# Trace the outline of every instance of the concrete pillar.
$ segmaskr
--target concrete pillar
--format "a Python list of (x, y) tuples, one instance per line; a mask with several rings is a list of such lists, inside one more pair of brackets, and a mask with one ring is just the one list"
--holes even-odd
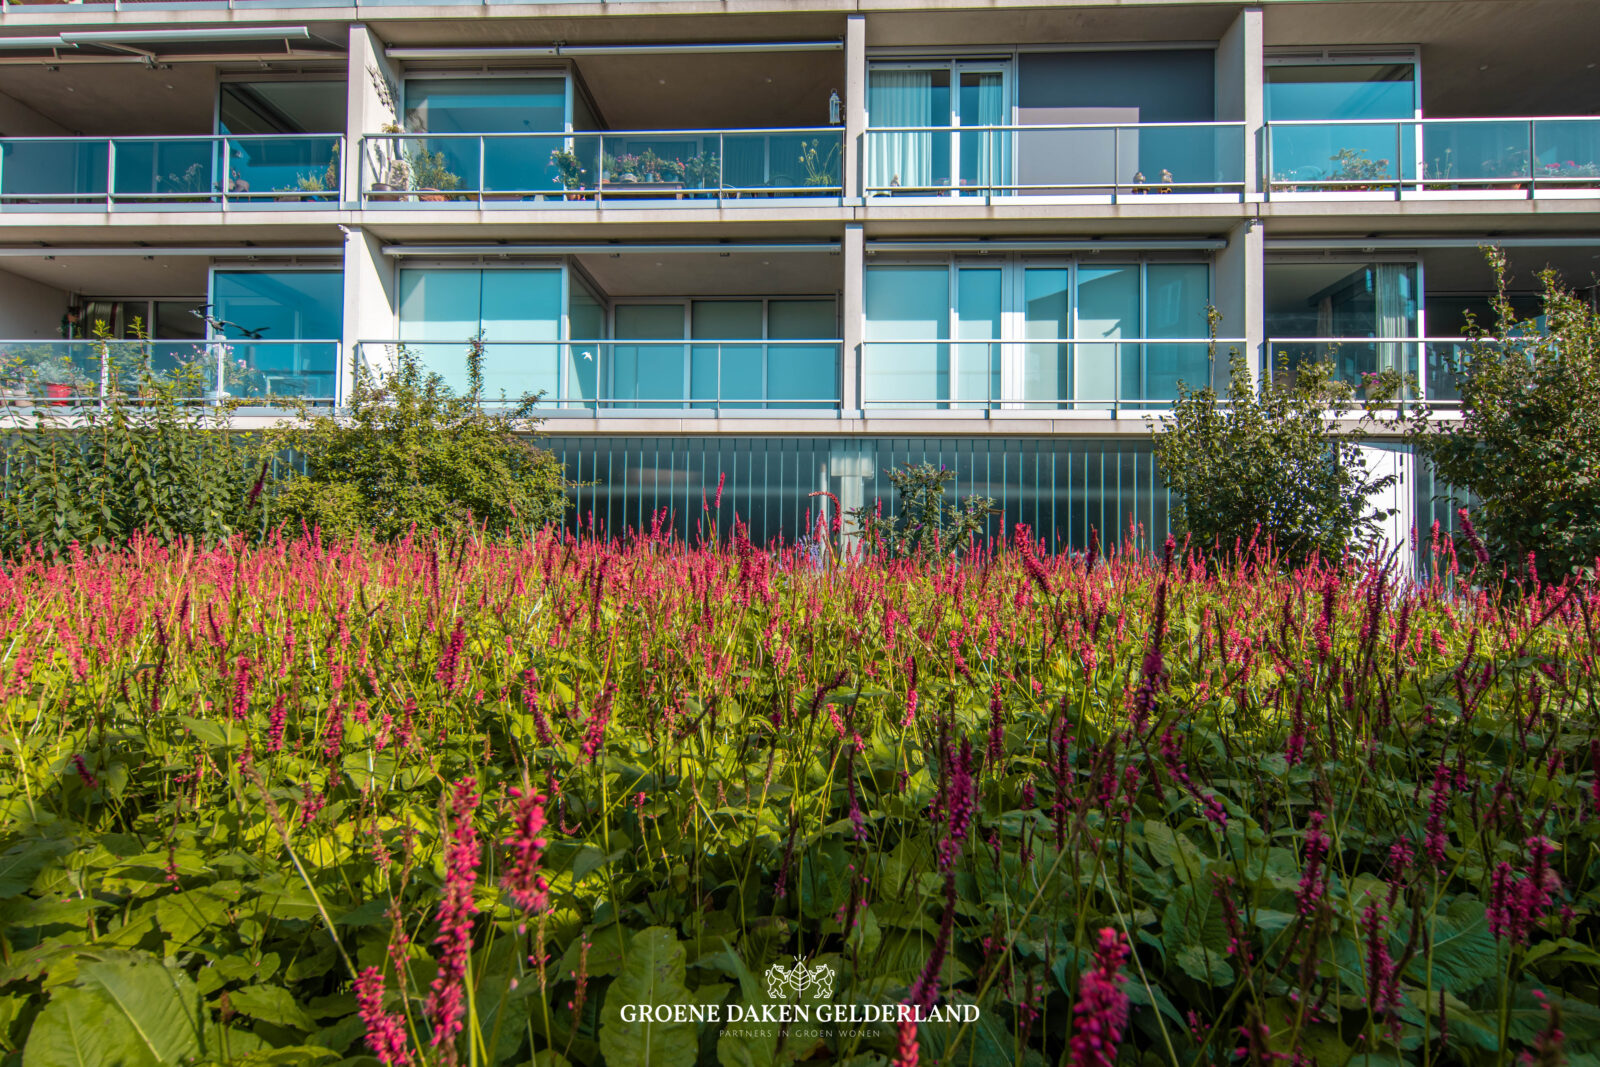
[(1215, 304), (1222, 317), (1217, 327), (1219, 338), (1243, 338), (1243, 343), (1219, 344), (1212, 386), (1225, 395), (1228, 382), (1230, 349), (1237, 349), (1248, 359), (1259, 381), (1265, 336), (1263, 278), (1264, 250), (1264, 229), (1259, 220), (1247, 219), (1236, 224), (1228, 235), (1228, 246), (1217, 254), (1215, 268), (1217, 291)]
[[(346, 229), (344, 250), (343, 341), (341, 352), (339, 395), (342, 403), (354, 384), (357, 361), (361, 354), (358, 342), (392, 340), (396, 334), (397, 274), (393, 260), (382, 253), (382, 240), (358, 227)], [(382, 373), (391, 369), (389, 353), (381, 348), (365, 352), (369, 366)]]
[(1218, 121), (1240, 121), (1244, 122), (1244, 179), (1246, 183), (1246, 200), (1259, 201), (1261, 190), (1261, 166), (1259, 158), (1262, 147), (1264, 108), (1263, 16), (1260, 7), (1248, 7), (1241, 12), (1219, 42), (1216, 53), (1215, 116)]
[(864, 195), (865, 132), (867, 119), (866, 100), (866, 49), (865, 16), (852, 15), (847, 18), (845, 43), (846, 81), (843, 101), (845, 132), (845, 145), (843, 158), (844, 196), (859, 201)]
[(844, 262), (841, 314), (842, 333), (841, 398), (842, 415), (846, 418), (860, 418), (860, 367), (864, 320), (863, 292), (864, 278), (864, 233), (861, 223), (850, 223), (845, 226), (841, 252)]
[(376, 145), (376, 156), (362, 165), (362, 135), (399, 128), (402, 85), (400, 66), (384, 56), (384, 42), (367, 27), (359, 23), (350, 25), (347, 74), (347, 116), (344, 202), (352, 206), (359, 203), (362, 182), (383, 181), (386, 162), (391, 154), (387, 145)]

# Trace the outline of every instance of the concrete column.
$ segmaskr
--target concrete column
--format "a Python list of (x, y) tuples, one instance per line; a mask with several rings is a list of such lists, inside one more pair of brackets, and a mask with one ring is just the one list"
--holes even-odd
[(1215, 305), (1222, 316), (1217, 328), (1219, 337), (1245, 339), (1243, 344), (1219, 344), (1212, 386), (1225, 395), (1228, 382), (1230, 349), (1238, 348), (1246, 357), (1259, 381), (1265, 339), (1263, 277), (1264, 251), (1264, 228), (1258, 219), (1246, 219), (1235, 225), (1228, 235), (1228, 246), (1217, 254), (1215, 268), (1217, 292)]
[(845, 227), (841, 253), (844, 259), (843, 284), (841, 307), (842, 341), (841, 389), (842, 413), (845, 418), (860, 418), (860, 371), (861, 347), (864, 328), (864, 233), (861, 223), (849, 223)]
[[(346, 229), (344, 252), (343, 335), (341, 354), (339, 397), (347, 397), (354, 383), (360, 341), (391, 340), (396, 334), (395, 319), (397, 307), (397, 273), (393, 260), (382, 253), (382, 240), (358, 227)], [(386, 351), (367, 351), (368, 363), (376, 370), (387, 372), (390, 368)]]
[(1242, 121), (1245, 125), (1244, 139), (1246, 198), (1253, 202), (1259, 200), (1261, 189), (1261, 165), (1264, 107), (1263, 17), (1261, 8), (1250, 7), (1243, 10), (1220, 40), (1216, 51), (1215, 114), (1218, 121)]
[(383, 173), (374, 173), (374, 169), (386, 170), (387, 153), (379, 146), (382, 159), (369, 159), (363, 169), (361, 136), (399, 127), (400, 120), (401, 68), (384, 56), (384, 42), (367, 27), (359, 23), (350, 25), (347, 74), (347, 115), (344, 201), (349, 205), (359, 203), (361, 182), (383, 181)]
[(845, 129), (845, 144), (843, 158), (844, 196), (858, 200), (864, 196), (864, 173), (865, 133), (867, 117), (866, 102), (866, 49), (865, 16), (852, 15), (847, 18), (845, 43), (846, 81), (843, 104)]

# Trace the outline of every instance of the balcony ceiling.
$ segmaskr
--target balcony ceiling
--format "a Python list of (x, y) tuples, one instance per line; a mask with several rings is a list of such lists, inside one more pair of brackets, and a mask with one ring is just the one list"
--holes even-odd
[(675, 128), (758, 128), (824, 126), (828, 124), (830, 91), (845, 89), (845, 68), (843, 52), (797, 52), (766, 54), (599, 56), (578, 59), (576, 67), (610, 129), (624, 130)]
[(160, 257), (150, 260), (126, 257), (65, 257), (53, 260), (9, 257), (0, 260), (0, 287), (4, 286), (7, 272), (66, 291), (95, 296), (118, 297), (179, 297), (203, 294), (207, 291), (207, 274), (211, 259), (204, 257), (182, 256), (178, 257)]
[(1600, 57), (1594, 45), (1600, 38), (1600, 4), (1592, 0), (1427, 0), (1405, 3), (1353, 3), (1346, 0), (1305, 0), (1291, 4), (1273, 3), (1265, 8), (1264, 29), (1266, 47), (1420, 45), (1422, 49), (1422, 88), (1425, 114), (1438, 116), (1587, 114), (1600, 112)]
[[(683, 42), (842, 39), (846, 30), (843, 13), (806, 13), (720, 14), (712, 17), (658, 16), (647, 18), (620, 17), (609, 11), (606, 18), (543, 18), (535, 20), (491, 17), (455, 20), (405, 20), (403, 8), (374, 8), (366, 12), (368, 23), (389, 45), (419, 47), (547, 46), (558, 41), (568, 44), (653, 44)], [(392, 12), (402, 17), (393, 19), (381, 17)]]
[[(64, 63), (54, 70), (41, 63), (32, 65), (0, 65), (0, 135), (19, 136), (87, 135), (114, 136), (212, 134), (219, 65), (181, 62), (159, 70), (132, 63)], [(343, 79), (342, 63), (335, 75)], [(251, 68), (260, 73), (260, 63)]]
[(183, 65), (156, 71), (135, 65), (64, 65), (52, 71), (41, 66), (0, 66), (0, 93), (15, 103), (0, 98), (0, 132), (10, 135), (83, 134), (91, 135), (176, 134), (210, 134), (216, 96), (215, 69), (201, 65)]

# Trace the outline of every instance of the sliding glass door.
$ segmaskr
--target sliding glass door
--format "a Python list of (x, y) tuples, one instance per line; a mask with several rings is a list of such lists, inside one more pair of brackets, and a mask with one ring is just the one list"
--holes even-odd
[(962, 62), (927, 65), (875, 65), (869, 70), (868, 93), (867, 187), (872, 191), (889, 194), (899, 191), (929, 195), (999, 192), (1012, 181), (1011, 141), (1008, 132), (991, 128), (1010, 124), (1009, 63)]
[(1180, 382), (1197, 389), (1212, 383), (1206, 312), (1211, 300), (1209, 264), (1196, 262), (1081, 262), (1027, 258), (988, 257), (936, 263), (873, 264), (865, 271), (865, 324), (861, 398), (866, 407), (1046, 410), (1056, 408), (1095, 409), (1165, 403), (1175, 398)]
[(439, 373), (458, 393), (469, 389), (468, 356), (470, 338), (483, 337), (483, 389), (485, 400), (516, 399), (531, 391), (553, 399), (562, 395), (560, 346), (554, 343), (562, 336), (563, 270), (558, 266), (530, 268), (480, 269), (405, 269), (400, 272), (399, 336), (430, 371)]

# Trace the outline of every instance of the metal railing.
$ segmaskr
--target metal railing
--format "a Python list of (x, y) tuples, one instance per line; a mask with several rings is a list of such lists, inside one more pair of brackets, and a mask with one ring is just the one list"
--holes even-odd
[[(547, 414), (722, 416), (741, 413), (787, 413), (795, 416), (836, 415), (841, 405), (839, 387), (843, 341), (835, 339), (797, 340), (732, 339), (720, 340), (543, 340), (483, 341), (483, 385), (486, 404), (515, 405), (527, 394), (541, 394), (535, 408)], [(404, 340), (358, 341), (355, 352), (361, 365), (379, 376), (393, 367), (400, 345), (418, 358), (424, 370), (438, 374), (460, 393), (467, 389), (467, 341)]]
[[(1367, 377), (1391, 369), (1411, 378), (1415, 386), (1406, 389), (1404, 399), (1442, 406), (1460, 404), (1457, 379), (1467, 366), (1474, 340), (1462, 337), (1406, 338), (1313, 337), (1309, 338), (1270, 337), (1264, 344), (1263, 365), (1276, 369), (1286, 361), (1290, 373), (1303, 362), (1332, 362), (1338, 379), (1359, 388)], [(1497, 339), (1483, 339), (1482, 344), (1500, 344)]]
[(193, 203), (229, 208), (248, 204), (291, 203), (302, 207), (318, 204), (335, 205), (342, 197), (342, 135), (266, 135), (258, 136), (92, 137), (0, 137), (0, 207), (26, 204), (156, 208)]
[(373, 134), (364, 136), (361, 147), (361, 189), (364, 203), (578, 202), (593, 206), (619, 201), (668, 200), (711, 206), (738, 199), (782, 197), (842, 197), (843, 131), (837, 127), (752, 130), (683, 130), (470, 134)]
[(232, 397), (260, 400), (267, 406), (275, 399), (295, 398), (319, 405), (336, 403), (339, 342), (334, 340), (107, 340), (0, 340), (0, 400), (8, 409), (46, 404), (63, 407), (98, 402), (114, 391), (136, 398), (154, 383), (175, 391), (176, 398), (215, 402)]
[(860, 377), (862, 409), (884, 409), (995, 412), (1147, 411), (1168, 408), (1177, 397), (1179, 383), (1193, 389), (1226, 384), (1230, 349), (1244, 349), (1245, 339), (1175, 338), (1091, 339), (1093, 338), (1008, 341), (943, 339), (868, 340), (861, 345)]
[(865, 193), (870, 196), (1100, 196), (1220, 194), (1242, 198), (1246, 190), (1244, 122), (1193, 122), (1179, 123), (901, 127), (870, 127), (865, 133)]
[(1262, 182), (1269, 195), (1379, 193), (1400, 197), (1421, 192), (1509, 192), (1531, 197), (1563, 190), (1600, 189), (1600, 117), (1545, 117), (1541, 118), (1468, 118), (1267, 122), (1262, 134)]

